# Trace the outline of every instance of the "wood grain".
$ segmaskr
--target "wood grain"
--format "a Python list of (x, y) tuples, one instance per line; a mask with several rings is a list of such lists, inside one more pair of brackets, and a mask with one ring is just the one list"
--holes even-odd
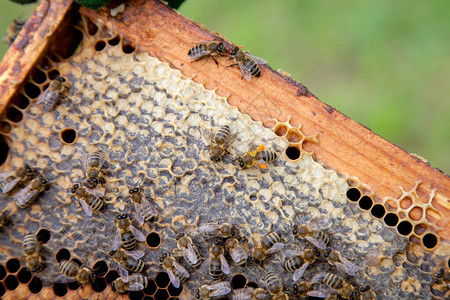
[(302, 131), (307, 135), (318, 134), (319, 144), (307, 143), (303, 146), (309, 151), (314, 151), (316, 158), (340, 173), (357, 177), (364, 183), (369, 185), (380, 199), (387, 197), (399, 198), (402, 194), (400, 187), (406, 190), (412, 189), (417, 181), (422, 181), (417, 190), (417, 194), (422, 202), (429, 202), (433, 191), (437, 191), (432, 204), (447, 217), (443, 219), (439, 215), (431, 216), (431, 222), (441, 226), (443, 221), (445, 230), (439, 231), (440, 237), (450, 241), (450, 224), (448, 216), (450, 215), (450, 178), (421, 160), (387, 141), (367, 128), (357, 123), (328, 105), (320, 101), (302, 85), (276, 72), (269, 67), (262, 67), (262, 76), (250, 81), (242, 80), (239, 68), (225, 68), (231, 63), (225, 58), (219, 58), (219, 68), (209, 58), (193, 63), (188, 60), (187, 53), (195, 44), (219, 38), (218, 34), (212, 34), (200, 25), (185, 18), (158, 1), (136, 1), (131, 5), (127, 5), (124, 13), (115, 18), (111, 17), (108, 9), (97, 11), (81, 8), (81, 14), (108, 25), (112, 30), (125, 37), (139, 49), (166, 62), (187, 76), (194, 76), (194, 81), (204, 84), (207, 89), (217, 89), (217, 94), (227, 96), (230, 104), (238, 107), (240, 111), (251, 115), (254, 120), (261, 121), (268, 127), (273, 126), (272, 118), (281, 121), (290, 120), (291, 125), (297, 126), (302, 125)]

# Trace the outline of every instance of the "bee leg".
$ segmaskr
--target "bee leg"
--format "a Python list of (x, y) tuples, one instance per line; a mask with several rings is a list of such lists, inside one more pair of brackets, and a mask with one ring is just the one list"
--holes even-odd
[(228, 66), (226, 67), (233, 67), (239, 65), (236, 63)]
[(211, 55), (211, 57), (214, 61), (217, 66), (219, 66), (218, 62), (217, 61), (214, 57), (214, 56)]
[(60, 98), (66, 100), (72, 105), (73, 105), (73, 104), (69, 97), (65, 96), (67, 95), (60, 94)]

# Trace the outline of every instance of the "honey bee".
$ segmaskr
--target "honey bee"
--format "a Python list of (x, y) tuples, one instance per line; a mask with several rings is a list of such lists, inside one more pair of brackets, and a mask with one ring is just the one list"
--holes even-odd
[(186, 281), (190, 276), (188, 271), (181, 265), (171, 256), (164, 252), (160, 258), (160, 262), (162, 266), (167, 272), (169, 276), (170, 280), (172, 284), (175, 288), (179, 288), (180, 287), (180, 283)]
[[(332, 273), (327, 273), (323, 272), (315, 276), (312, 280), (314, 282), (322, 282), (328, 287), (335, 293), (339, 294), (339, 296), (343, 298), (348, 299), (354, 294), (354, 288), (351, 284), (347, 283), (344, 279), (337, 275)], [(325, 290), (323, 290), (323, 293), (325, 293)]]
[[(102, 180), (99, 175), (104, 164), (108, 159), (110, 154), (109, 150), (96, 151), (90, 155), (89, 155), (81, 149), (77, 149), (79, 154), (82, 167), (84, 172), (86, 176), (86, 181), (89, 189), (95, 189)], [(95, 192), (91, 192), (99, 197), (104, 196), (104, 193), (96, 194)]]
[(219, 162), (227, 151), (228, 148), (233, 142), (237, 138), (237, 134), (230, 136), (230, 128), (227, 124), (218, 129), (218, 131), (215, 135), (211, 135), (210, 152), (210, 159), (215, 162)]
[(137, 187), (129, 188), (130, 199), (134, 204), (136, 213), (136, 217), (139, 224), (141, 227), (145, 221), (150, 222), (154, 222), (158, 217), (158, 212), (154, 206), (143, 196), (141, 189)]
[(230, 270), (229, 266), (224, 255), (224, 243), (220, 240), (214, 240), (210, 248), (208, 262), (209, 260), (209, 273), (213, 280), (220, 280), (224, 274), (229, 274)]
[(53, 280), (57, 283), (65, 283), (72, 282), (76, 281), (81, 284), (94, 282), (95, 278), (95, 275), (93, 271), (87, 267), (83, 267), (72, 261), (66, 260), (62, 260), (60, 263), (60, 269), (64, 275), (60, 275)]
[(223, 281), (222, 281), (209, 285), (203, 285), (199, 288), (197, 288), (195, 292), (197, 300), (198, 299), (210, 299), (213, 297), (217, 297), (226, 295), (230, 293), (231, 291), (231, 287), (229, 282)]
[(239, 242), (239, 240), (233, 237), (230, 237), (225, 241), (224, 246), (230, 255), (232, 259), (236, 264), (236, 265), (240, 266), (244, 265), (247, 261), (248, 257), (248, 254), (243, 247)]
[(266, 172), (270, 169), (267, 163), (274, 161), (277, 157), (276, 151), (265, 150), (265, 145), (261, 145), (254, 151), (250, 150), (242, 156), (235, 159), (237, 161), (239, 169), (251, 168), (249, 167), (256, 166), (261, 172)]
[(262, 265), (267, 255), (275, 253), (280, 251), (284, 248), (284, 244), (280, 242), (282, 238), (275, 232), (271, 231), (263, 237), (261, 241), (255, 248), (249, 260), (257, 264)]
[(294, 272), (293, 279), (294, 281), (298, 281), (303, 275), (306, 270), (310, 264), (320, 257), (320, 254), (317, 249), (307, 249), (303, 252), (297, 251), (292, 251), (291, 253), (292, 257), (288, 258), (285, 262), (284, 267), (287, 271)]
[(238, 47), (234, 47), (230, 52), (231, 57), (235, 60), (236, 63), (229, 66), (230, 67), (238, 65), (241, 71), (242, 75), (247, 81), (251, 80), (252, 76), (256, 77), (260, 77), (261, 74), (259, 65), (267, 64), (267, 61), (263, 58), (249, 54)]
[(8, 212), (4, 211), (3, 210), (0, 214), (0, 230), (4, 228), (2, 227), (6, 227), (6, 226), (10, 221), (10, 214)]
[(112, 247), (113, 250), (117, 250), (121, 243), (125, 250), (129, 251), (133, 250), (136, 246), (136, 240), (141, 241), (145, 241), (145, 237), (142, 232), (137, 229), (132, 225), (130, 220), (127, 214), (122, 214), (117, 216), (117, 230), (114, 239)]
[(114, 250), (110, 251), (108, 255), (118, 264), (118, 270), (119, 274), (123, 280), (128, 280), (128, 271), (136, 272), (138, 273), (142, 271), (145, 267), (145, 263), (140, 259), (146, 254), (142, 251), (125, 251), (121, 249), (117, 249), (119, 250)]
[(236, 227), (227, 223), (218, 224), (216, 223), (208, 223), (199, 227), (199, 232), (209, 238), (214, 237), (227, 238), (235, 235), (236, 233)]
[(294, 284), (292, 290), (292, 294), (296, 296), (297, 297), (307, 297), (307, 296), (319, 298), (326, 298), (330, 296), (330, 292), (325, 288), (321, 286), (316, 287), (315, 284), (308, 282), (303, 281)]
[(83, 210), (88, 217), (92, 216), (92, 212), (93, 210), (100, 211), (104, 206), (104, 204), (103, 199), (92, 194), (89, 194), (85, 188), (80, 186), (79, 184), (74, 184), (71, 190), (71, 193), (75, 195), (79, 202)]
[(29, 268), (31, 272), (39, 272), (43, 269), (42, 260), (40, 254), (40, 244), (35, 235), (31, 234), (27, 234), (24, 238), (22, 245), (24, 256), (25, 254), (26, 264), (28, 268)]
[(45, 190), (48, 184), (47, 180), (41, 175), (39, 177), (32, 180), (26, 187), (22, 189), (17, 193), (15, 197), (16, 201), (16, 205), (20, 208), (25, 208), (29, 206), (35, 201), (39, 194)]
[(444, 267), (434, 269), (436, 270), (433, 274), (433, 279), (436, 284), (446, 283), (448, 286), (450, 283), (450, 272), (445, 269)]
[(10, 46), (12, 46), (11, 45), (17, 37), (26, 22), (22, 20), (18, 19), (14, 19), (12, 23), (8, 27), (6, 36), (3, 37), (2, 41)]
[(266, 293), (265, 289), (261, 288), (256, 288), (246, 287), (248, 288), (243, 288), (234, 290), (234, 294), (232, 300), (265, 300), (269, 299), (269, 297)]
[(125, 279), (119, 277), (111, 283), (112, 291), (120, 293), (124, 293), (128, 291), (140, 291), (144, 289), (148, 286), (148, 278), (145, 277), (139, 274), (133, 274), (129, 276), (127, 280), (123, 280)]
[(372, 300), (376, 299), (376, 294), (371, 290), (370, 286), (366, 286), (355, 290), (353, 294), (351, 299), (360, 300)]
[(198, 61), (208, 56), (212, 58), (216, 64), (217, 65), (219, 64), (218, 63), (214, 56), (218, 55), (222, 56), (222, 52), (223, 53), (227, 52), (227, 49), (223, 42), (211, 41), (213, 42), (198, 44), (192, 48), (188, 51), (188, 57), (194, 61)]
[(42, 103), (43, 110), (47, 111), (51, 111), (60, 99), (65, 99), (71, 101), (63, 93), (69, 89), (69, 85), (66, 79), (62, 77), (58, 76), (53, 80), (52, 80), (50, 84), (46, 90), (40, 95), (36, 102), (37, 105)]
[(293, 227), (293, 235), (307, 240), (308, 241), (316, 247), (322, 250), (326, 250), (328, 243), (329, 245), (329, 236), (325, 233), (323, 231), (317, 230), (310, 230), (307, 225), (298, 226), (296, 223)]
[(355, 276), (356, 272), (358, 272), (358, 268), (350, 261), (338, 252), (333, 250), (329, 247), (325, 253), (324, 252), (324, 257), (326, 258), (329, 263), (335, 266), (341, 271), (345, 273), (350, 276)]
[(264, 280), (266, 284), (266, 287), (270, 295), (272, 295), (272, 299), (281, 300), (287, 300), (288, 298), (287, 294), (284, 291), (283, 283), (281, 279), (274, 273), (272, 272), (268, 272)]
[(190, 237), (186, 236), (183, 232), (176, 237), (178, 247), (182, 252), (185, 259), (193, 268), (197, 268), (201, 264), (203, 260), (200, 254), (198, 249)]
[(3, 194), (9, 193), (10, 192), (17, 186), (21, 183), (24, 183), (31, 179), (34, 173), (32, 169), (29, 165), (24, 165), (24, 166), (15, 170), (10, 171), (6, 172), (0, 174), (0, 189)]

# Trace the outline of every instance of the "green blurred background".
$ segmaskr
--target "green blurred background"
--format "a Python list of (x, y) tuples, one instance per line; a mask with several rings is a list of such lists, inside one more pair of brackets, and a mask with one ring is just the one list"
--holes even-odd
[[(280, 68), (291, 74), (293, 78), (304, 84), (320, 99), (356, 121), (368, 127), (381, 136), (409, 152), (415, 153), (425, 158), (435, 167), (442, 169), (446, 174), (450, 174), (450, 75), (450, 4), (449, 0), (419, 1), (398, 0), (364, 1), (336, 0), (276, 1), (262, 0), (258, 1), (188, 0), (180, 7), (179, 12), (196, 21), (204, 24), (208, 29), (219, 32), (253, 54), (266, 58), (273, 69)], [(0, 0), (0, 32), (4, 32), (14, 17), (29, 15), (34, 5), (20, 6), (5, 0)], [(1, 44), (0, 55), (3, 56), (6, 46)]]

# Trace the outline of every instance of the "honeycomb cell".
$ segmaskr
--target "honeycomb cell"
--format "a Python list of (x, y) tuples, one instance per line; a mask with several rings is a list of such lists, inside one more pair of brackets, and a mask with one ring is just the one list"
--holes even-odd
[(75, 130), (71, 128), (67, 128), (69, 129), (65, 129), (60, 132), (60, 138), (65, 144), (70, 145), (74, 143), (75, 142), (77, 138), (77, 134)]
[(398, 224), (397, 229), (399, 233), (406, 236), (410, 234), (412, 230), (412, 224), (408, 221), (403, 221)]
[(385, 208), (386, 206), (387, 211), (392, 212), (396, 212), (398, 208), (398, 203), (393, 200), (387, 200), (385, 203)]
[(113, 270), (111, 270), (107, 272), (105, 276), (105, 279), (108, 284), (112, 284), (110, 283), (112, 282), (116, 279), (120, 277), (117, 271)]
[(102, 51), (106, 46), (106, 45), (105, 41), (101, 40), (100, 40), (96, 42), (94, 46), (95, 50), (98, 51)]
[(377, 204), (372, 207), (371, 212), (372, 215), (377, 218), (383, 218), (384, 214), (385, 216), (386, 211), (383, 205)]
[(159, 272), (155, 277), (155, 282), (159, 289), (160, 288), (166, 288), (168, 285), (170, 281), (168, 274), (165, 272)]
[(69, 282), (66, 284), (68, 289), (71, 290), (78, 290), (76, 289), (80, 288), (81, 285), (76, 281), (71, 281), (73, 282)]
[(42, 289), (43, 285), (42, 286), (42, 281), (37, 277), (33, 277), (29, 283), (28, 282), (28, 287), (31, 292), (35, 294), (39, 293)]
[(412, 199), (408, 196), (406, 196), (400, 200), (400, 207), (405, 210), (409, 208), (409, 206), (410, 208), (413, 202)]
[(274, 131), (277, 136), (282, 136), (286, 135), (287, 131), (288, 133), (288, 128), (285, 124), (281, 123), (280, 123), (275, 126)]
[(290, 128), (286, 136), (287, 140), (292, 143), (299, 143), (303, 138), (303, 136), (300, 131), (296, 128)]
[(20, 283), (26, 284), (30, 282), (32, 275), (29, 269), (25, 267), (20, 269), (17, 275), (17, 279), (18, 279)]
[(231, 280), (231, 285), (232, 289), (240, 289), (245, 287), (247, 283), (247, 281), (246, 277), (242, 274), (235, 274)]
[(3, 135), (0, 135), (0, 166), (3, 165), (7, 158), (9, 151), (9, 147), (6, 141), (5, 140)]
[(108, 44), (112, 46), (115, 46), (119, 44), (120, 42), (120, 36), (115, 36), (115, 37), (108, 40)]
[(0, 265), (0, 281), (4, 279), (7, 273), (5, 267), (2, 265)]
[(43, 243), (41, 244), (46, 244), (50, 239), (51, 238), (51, 234), (49, 230), (45, 229), (42, 229), (37, 232), (36, 236), (39, 242)]
[(62, 260), (69, 260), (71, 256), (70, 253), (70, 251), (64, 248), (63, 248), (59, 250), (58, 251), (55, 256), (55, 258), (58, 263), (58, 265), (61, 261)]
[(136, 49), (135, 46), (130, 43), (128, 43), (123, 40), (122, 41), (122, 49), (123, 53), (128, 54), (132, 54), (135, 50)]
[(397, 215), (393, 213), (389, 213), (385, 215), (384, 221), (386, 225), (391, 226), (396, 226), (398, 223), (399, 219)]
[(248, 282), (246, 286), (246, 287), (257, 288), (258, 288), (258, 284), (254, 282)]
[(359, 201), (359, 205), (361, 209), (368, 210), (372, 207), (373, 202), (371, 198), (367, 196), (363, 196)]
[(435, 234), (429, 233), (427, 234), (425, 234), (422, 239), (423, 244), (426, 248), (430, 249), (434, 248), (437, 244), (438, 243), (438, 239)]
[(9, 273), (15, 273), (19, 270), (20, 266), (20, 261), (18, 259), (12, 258), (13, 259), (9, 259), (6, 263), (6, 269), (8, 272)]
[(415, 225), (414, 229), (414, 233), (419, 236), (421, 236), (427, 231), (428, 227), (426, 224), (420, 223), (422, 224), (419, 224)]
[(169, 294), (166, 289), (158, 289), (155, 294), (154, 298), (157, 299), (166, 300), (164, 299), (169, 299)]
[(14, 290), (18, 287), (19, 283), (15, 275), (8, 275), (3, 282), (7, 290)]
[(354, 202), (358, 201), (361, 196), (361, 195), (360, 191), (356, 188), (351, 188), (347, 191), (346, 195), (349, 200), (353, 202)]
[(0, 121), (0, 131), (5, 134), (8, 134), (11, 130), (11, 125), (6, 121)]
[[(144, 293), (147, 295), (153, 295), (156, 291), (158, 287), (157, 286), (154, 280), (149, 279), (149, 281), (147, 286), (144, 290)], [(168, 290), (174, 290), (170, 288), (172, 287), (171, 286), (174, 288), (173, 285), (170, 284)], [(182, 291), (182, 287), (181, 287), (178, 289), (177, 290), (181, 289)], [(173, 296), (175, 293), (174, 294), (171, 293)]]
[(183, 288), (181, 285), (179, 288), (175, 288), (172, 284), (173, 283), (170, 283), (167, 289), (168, 292), (170, 296), (175, 297), (179, 296), (183, 290)]
[(3, 283), (1, 281), (0, 284), (0, 297), (2, 297), (6, 292), (6, 290)]
[(14, 123), (18, 123), (22, 121), (23, 117), (23, 115), (21, 111), (16, 108), (12, 106), (10, 106), (6, 108), (6, 118), (10, 121)]
[(108, 266), (106, 262), (104, 261), (99, 261), (95, 263), (92, 268), (96, 276), (104, 276), (108, 271)]
[(286, 148), (286, 156), (291, 160), (297, 160), (300, 156), (300, 150), (299, 146), (293, 145)]
[(56, 296), (62, 297), (66, 295), (67, 293), (67, 288), (66, 284), (62, 283), (55, 283), (57, 282), (53, 283), (53, 294), (54, 292)]
[(27, 83), (24, 87), (25, 94), (26, 94), (28, 98), (34, 99), (38, 97), (40, 95), (41, 91), (39, 87), (32, 83)]
[(92, 284), (92, 286), (93, 290), (97, 292), (101, 292), (105, 290), (107, 286), (107, 284), (104, 278), (101, 277), (97, 277)]
[(29, 99), (25, 96), (21, 94), (18, 95), (18, 96), (13, 99), (11, 103), (15, 105), (18, 108), (23, 110), (27, 108), (30, 103)]
[(151, 232), (151, 233), (147, 235), (146, 239), (146, 243), (148, 246), (149, 247), (153, 249), (158, 248), (161, 244), (161, 239), (160, 235), (156, 232)]

